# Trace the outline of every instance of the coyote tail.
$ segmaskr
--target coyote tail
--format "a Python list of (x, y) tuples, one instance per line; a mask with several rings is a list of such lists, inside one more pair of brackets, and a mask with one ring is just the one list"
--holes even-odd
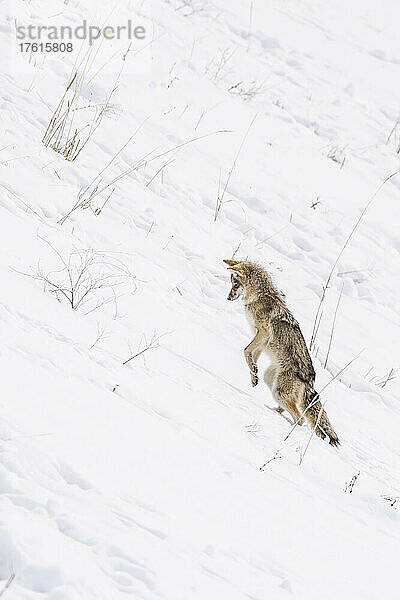
[(341, 445), (340, 444), (338, 437), (334, 430), (322, 405), (318, 398), (318, 394), (313, 388), (308, 386), (305, 393), (305, 408), (306, 410), (305, 415), (310, 425), (318, 436), (324, 438), (328, 435), (330, 445), (335, 446)]

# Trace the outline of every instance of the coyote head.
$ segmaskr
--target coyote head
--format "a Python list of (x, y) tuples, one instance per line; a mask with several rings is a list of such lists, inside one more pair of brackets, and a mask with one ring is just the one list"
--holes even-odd
[(246, 287), (245, 285), (248, 274), (246, 263), (230, 259), (224, 259), (224, 262), (228, 265), (228, 269), (232, 271), (231, 277), (231, 281), (232, 287), (227, 299), (233, 301), (244, 295)]

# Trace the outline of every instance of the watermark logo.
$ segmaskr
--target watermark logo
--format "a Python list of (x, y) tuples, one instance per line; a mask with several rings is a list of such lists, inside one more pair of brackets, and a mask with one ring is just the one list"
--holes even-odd
[(34, 42), (48, 41), (52, 42), (80, 40), (88, 40), (90, 46), (100, 38), (111, 40), (117, 39), (140, 40), (144, 40), (146, 36), (146, 30), (144, 26), (140, 25), (136, 25), (129, 19), (125, 25), (106, 25), (101, 27), (94, 25), (90, 25), (85, 19), (81, 25), (73, 26), (65, 25), (57, 26), (35, 25), (31, 24), (27, 26), (19, 25), (16, 28), (16, 36), (18, 40)]

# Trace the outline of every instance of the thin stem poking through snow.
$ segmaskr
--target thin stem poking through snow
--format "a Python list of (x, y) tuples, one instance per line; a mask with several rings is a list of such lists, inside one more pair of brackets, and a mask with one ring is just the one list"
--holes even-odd
[(11, 573), (8, 579), (3, 588), (0, 592), (0, 597), (3, 596), (7, 589), (9, 588), (15, 577), (15, 574), (12, 565), (11, 566)]
[(338, 299), (335, 310), (332, 325), (330, 337), (327, 352), (325, 359), (324, 366), (324, 368), (326, 368), (331, 348), (334, 333), (336, 320), (339, 306), (343, 291), (344, 283), (343, 281), (342, 285)]
[(240, 145), (233, 162), (230, 170), (224, 187), (220, 197), (219, 191), (220, 185), (220, 176), (219, 174), (218, 191), (217, 198), (214, 216), (214, 222), (216, 222), (223, 203), (225, 194), (238, 159), (247, 137), (249, 133), (252, 126), (257, 118), (258, 114), (256, 113), (250, 123), (243, 137)]
[(400, 169), (386, 177), (373, 194), (363, 209), (360, 215), (356, 221), (336, 259), (330, 271), (327, 279), (323, 287), (323, 290), (317, 310), (314, 321), (310, 344), (310, 351), (313, 347), (315, 345), (320, 323), (320, 314), (324, 300), (325, 300), (326, 293), (333, 275), (335, 269), (342, 255), (354, 234), (358, 226), (377, 195), (387, 182), (395, 176), (400, 173)]
[(69, 212), (57, 222), (62, 225), (71, 215), (76, 210), (80, 208), (83, 209), (91, 208), (96, 215), (96, 211), (92, 205), (94, 199), (122, 179), (153, 161), (196, 141), (221, 133), (230, 133), (230, 130), (220, 130), (190, 139), (158, 154), (151, 157), (149, 156), (158, 149), (156, 148), (139, 159), (133, 165), (115, 177), (105, 185), (101, 185), (100, 175), (105, 172), (115, 159), (131, 140), (138, 130), (136, 131), (93, 180), (84, 189), (79, 192), (77, 200)]

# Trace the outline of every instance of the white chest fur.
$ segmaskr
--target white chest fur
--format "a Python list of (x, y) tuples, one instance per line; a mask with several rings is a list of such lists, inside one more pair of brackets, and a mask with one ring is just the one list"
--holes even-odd
[(251, 331), (255, 334), (257, 331), (257, 327), (256, 329), (254, 317), (251, 310), (245, 306), (245, 313), (246, 319), (251, 329)]

